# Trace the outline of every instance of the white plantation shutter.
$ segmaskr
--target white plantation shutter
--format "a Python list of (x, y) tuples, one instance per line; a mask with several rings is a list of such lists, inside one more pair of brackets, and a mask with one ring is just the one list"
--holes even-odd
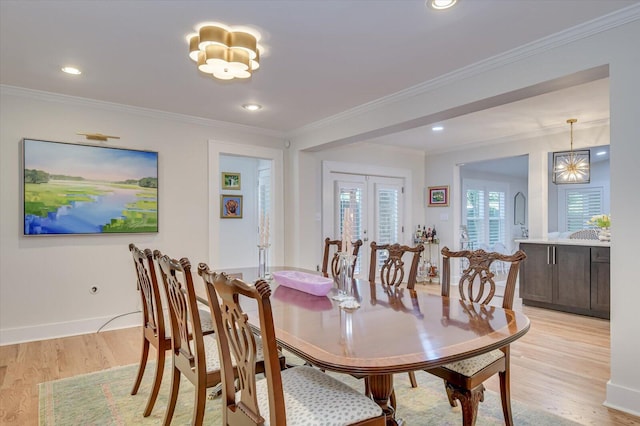
[[(362, 215), (363, 193), (364, 188), (362, 184), (351, 182), (336, 181), (336, 185), (338, 201), (338, 219), (336, 222), (336, 235), (333, 237), (340, 240), (343, 232), (344, 212), (346, 208), (351, 208), (353, 216), (352, 242), (362, 238)], [(360, 272), (362, 251), (358, 253), (358, 259), (355, 266), (354, 275), (356, 275)]]
[(465, 189), (466, 201), (465, 216), (469, 240), (473, 247), (489, 249), (499, 242), (508, 246), (506, 239), (507, 232), (506, 209), (506, 194), (509, 187), (498, 182), (466, 179), (462, 185)]
[[(400, 242), (400, 202), (402, 187), (398, 185), (375, 184), (375, 209), (376, 221), (375, 240), (378, 245), (387, 244), (391, 244)], [(377, 259), (379, 268), (384, 262), (388, 257), (388, 252), (384, 251), (379, 253)]]
[(376, 191), (376, 204), (377, 228), (376, 232), (377, 238), (376, 243), (383, 244), (400, 242), (399, 227), (399, 207), (401, 189), (397, 188), (383, 187), (377, 186)]
[(489, 194), (488, 206), (489, 210), (489, 246), (492, 247), (497, 242), (505, 243), (505, 237), (506, 233), (505, 231), (506, 221), (505, 192), (490, 191)]
[(591, 228), (594, 226), (586, 224), (593, 215), (603, 214), (603, 192), (602, 188), (576, 188), (574, 189), (567, 189), (564, 191), (566, 216), (564, 221), (565, 231), (572, 232), (587, 228)]
[(466, 192), (467, 203), (466, 201), (466, 220), (468, 232), (469, 242), (474, 244), (472, 246), (477, 248), (480, 244), (484, 242), (485, 228), (485, 207), (485, 195), (483, 190), (469, 189)]

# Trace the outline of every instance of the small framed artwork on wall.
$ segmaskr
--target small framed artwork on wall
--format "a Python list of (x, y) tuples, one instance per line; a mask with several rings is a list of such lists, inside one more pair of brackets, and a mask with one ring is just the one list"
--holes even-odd
[(243, 195), (236, 195), (222, 194), (220, 202), (220, 218), (242, 218), (243, 204)]
[(222, 172), (221, 183), (222, 181), (222, 189), (233, 190), (241, 190), (241, 173)]
[(428, 187), (428, 207), (445, 207), (449, 205), (449, 186), (435, 186), (433, 187)]

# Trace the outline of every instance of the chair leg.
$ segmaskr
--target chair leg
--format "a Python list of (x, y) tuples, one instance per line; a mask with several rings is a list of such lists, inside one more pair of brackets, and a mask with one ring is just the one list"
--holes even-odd
[(456, 401), (453, 397), (453, 388), (449, 386), (448, 382), (445, 379), (444, 383), (447, 396), (451, 407), (455, 407), (457, 406), (457, 402)]
[(195, 394), (194, 408), (193, 415), (192, 425), (198, 426), (203, 424), (204, 413), (205, 409), (205, 404), (207, 399), (206, 394), (206, 378), (202, 377), (198, 381), (197, 385), (194, 390)]
[(136, 395), (139, 389), (144, 372), (146, 367), (149, 350), (149, 342), (143, 335), (143, 342), (141, 354), (141, 358), (137, 375), (133, 388), (130, 395)]
[(165, 363), (165, 359), (166, 351), (158, 348), (157, 353), (156, 367), (154, 376), (152, 389), (150, 393), (146, 407), (143, 414), (144, 417), (148, 417), (152, 411), (159, 392), (162, 380)]
[(365, 388), (364, 392), (367, 397), (371, 397), (371, 392), (369, 382), (369, 378), (365, 376), (364, 381)]
[(178, 370), (173, 364), (172, 366), (171, 385), (169, 401), (168, 402), (164, 420), (164, 426), (170, 426), (171, 422), (174, 412), (180, 385), (180, 378), (181, 374), (179, 368)]
[(503, 372), (499, 372), (500, 389), (504, 418), (506, 426), (513, 426), (513, 421), (511, 408), (510, 397), (510, 387), (509, 370), (508, 368)]
[(416, 372), (412, 371), (408, 373), (412, 389), (413, 388), (417, 388), (418, 386), (416, 378), (415, 373)]
[(454, 386), (453, 384), (447, 383), (447, 391), (451, 390), (452, 397), (460, 401), (463, 417), (463, 426), (475, 426), (477, 417), (478, 406), (480, 402), (484, 401), (484, 385), (482, 384), (470, 390)]

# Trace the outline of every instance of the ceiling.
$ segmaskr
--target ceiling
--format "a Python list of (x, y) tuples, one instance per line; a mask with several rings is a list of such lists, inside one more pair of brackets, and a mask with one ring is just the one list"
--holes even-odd
[[(71, 0), (25, 1), (1, 0), (0, 5), (0, 84), (68, 95), (256, 127), (284, 135), (302, 127), (418, 85), (495, 56), (639, 3), (640, 0), (517, 0), (461, 0), (449, 11), (436, 11), (426, 6), (424, 0), (399, 0), (179, 1), (105, 1)], [(493, 141), (551, 128), (566, 130), (565, 119), (575, 115), (582, 123), (608, 120), (608, 78), (446, 120), (444, 131), (435, 136), (429, 127), (421, 127), (373, 141), (432, 151), (443, 150), (452, 145)], [(203, 21), (218, 21), (230, 25), (246, 25), (260, 32), (265, 49), (259, 69), (250, 80), (218, 81), (199, 73), (188, 57), (187, 35)], [(65, 65), (74, 65), (84, 72), (79, 76), (70, 76), (59, 71)], [(246, 112), (240, 105), (251, 102), (263, 105), (262, 111)]]

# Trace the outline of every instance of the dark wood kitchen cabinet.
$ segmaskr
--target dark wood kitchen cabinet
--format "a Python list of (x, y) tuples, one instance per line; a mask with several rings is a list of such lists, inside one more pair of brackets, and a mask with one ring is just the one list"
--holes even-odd
[(527, 255), (527, 259), (520, 265), (520, 294), (524, 305), (536, 306), (609, 319), (609, 248), (566, 244), (551, 244), (521, 243), (520, 247)]

